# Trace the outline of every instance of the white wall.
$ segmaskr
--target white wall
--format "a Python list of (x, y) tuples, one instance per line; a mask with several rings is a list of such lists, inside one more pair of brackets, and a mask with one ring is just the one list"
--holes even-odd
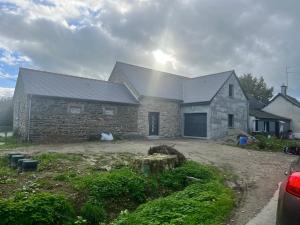
[(288, 101), (281, 96), (278, 96), (277, 98), (264, 108), (263, 107), (263, 111), (264, 111), (280, 116), (287, 118), (291, 119), (290, 129), (294, 132), (296, 137), (300, 139), (300, 107), (297, 106)]

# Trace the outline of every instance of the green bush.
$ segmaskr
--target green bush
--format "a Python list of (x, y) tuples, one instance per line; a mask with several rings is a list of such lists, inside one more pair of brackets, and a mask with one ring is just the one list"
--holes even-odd
[(202, 183), (209, 182), (210, 180), (219, 179), (219, 177), (218, 172), (214, 169), (210, 167), (201, 165), (201, 164), (192, 161), (188, 161), (183, 164), (183, 165), (172, 170), (166, 171), (161, 174), (157, 177), (159, 185), (160, 187), (171, 189), (172, 191), (177, 190), (181, 190), (186, 187), (189, 183), (189, 181), (188, 177), (196, 178), (198, 181)]
[(224, 186), (218, 181), (212, 181), (205, 184), (197, 183), (190, 185), (182, 191), (170, 195), (164, 198), (160, 198), (146, 203), (138, 207), (136, 211), (132, 213), (122, 213), (117, 220), (111, 223), (111, 225), (158, 225), (162, 224), (167, 225), (218, 225), (223, 222), (229, 215), (234, 206), (234, 200), (232, 191)]
[(104, 208), (102, 204), (98, 201), (92, 200), (90, 200), (86, 202), (81, 209), (81, 216), (85, 219), (87, 220), (87, 224), (93, 225), (97, 225), (105, 221), (106, 217), (106, 213)]
[(48, 193), (39, 193), (41, 194), (32, 195), (28, 197), (17, 198), (13, 198), (4, 200), (0, 200), (0, 220), (2, 225), (11, 225), (15, 224), (22, 225), (48, 225), (61, 224), (63, 225), (72, 224), (74, 217), (74, 212), (72, 207), (68, 200), (65, 197)]
[(283, 151), (283, 148), (287, 146), (291, 146), (300, 148), (300, 143), (296, 141), (291, 140), (279, 139), (273, 136), (269, 138), (267, 136), (261, 135), (255, 135), (255, 137), (257, 140), (258, 141), (246, 146), (248, 148), (257, 150), (276, 151)]
[(140, 203), (145, 201), (145, 189), (147, 184), (144, 176), (141, 175), (127, 168), (122, 168), (124, 169), (119, 169), (108, 172), (99, 173), (81, 177), (75, 178), (73, 181), (74, 186), (79, 190), (87, 190), (89, 193), (89, 195), (100, 201), (105, 200), (116, 200), (124, 198)]

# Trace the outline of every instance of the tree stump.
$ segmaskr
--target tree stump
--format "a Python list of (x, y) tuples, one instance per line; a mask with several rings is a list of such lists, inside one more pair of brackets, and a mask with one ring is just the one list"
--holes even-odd
[(144, 156), (142, 156), (135, 159), (133, 163), (133, 166), (136, 170), (141, 172), (146, 175), (155, 174), (161, 172), (165, 170), (173, 169), (177, 163), (178, 160), (176, 155), (152, 154), (154, 155)]

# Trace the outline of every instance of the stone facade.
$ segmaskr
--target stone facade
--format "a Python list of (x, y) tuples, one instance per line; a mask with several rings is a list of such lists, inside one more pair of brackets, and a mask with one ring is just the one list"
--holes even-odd
[(33, 96), (31, 100), (30, 126), (29, 133), (30, 140), (34, 142), (62, 142), (88, 140), (89, 139), (99, 137), (100, 133), (104, 131), (111, 132), (114, 134), (132, 134), (136, 135), (137, 131), (137, 106), (121, 104), (79, 100), (60, 98), (43, 97)]
[(164, 137), (173, 137), (180, 136), (181, 125), (180, 108), (180, 102), (155, 98), (144, 97), (140, 101), (140, 105), (138, 109), (138, 134), (145, 136), (149, 136), (149, 127), (148, 112), (159, 112), (159, 136)]
[[(228, 132), (228, 115), (231, 114), (234, 116), (234, 124), (233, 128), (240, 129), (244, 131), (248, 131), (248, 103), (247, 99), (242, 90), (236, 76), (231, 76), (213, 99), (210, 104), (210, 120), (209, 122), (210, 138), (219, 138), (225, 136)], [(229, 96), (229, 84), (233, 85), (234, 92), (232, 97)]]
[[(247, 131), (248, 127), (248, 102), (240, 86), (236, 76), (231, 76), (228, 80), (219, 91), (210, 103), (208, 103), (205, 105), (196, 103), (191, 105), (182, 105), (182, 121), (184, 121), (184, 113), (207, 113), (207, 139), (214, 139), (223, 137), (227, 134), (230, 128), (228, 126), (228, 115), (231, 114), (234, 116), (234, 124), (233, 128), (242, 129), (240, 130)], [(233, 85), (234, 94), (231, 98), (229, 95), (229, 84)], [(182, 130), (182, 136), (183, 134), (183, 128)]]
[(26, 95), (24, 95), (24, 86), (21, 80), (19, 82), (18, 80), (15, 90), (16, 90), (14, 95), (13, 104), (13, 129), (15, 134), (20, 137), (21, 140), (27, 140), (28, 138), (28, 122), (29, 112), (28, 108), (30, 103), (30, 98)]

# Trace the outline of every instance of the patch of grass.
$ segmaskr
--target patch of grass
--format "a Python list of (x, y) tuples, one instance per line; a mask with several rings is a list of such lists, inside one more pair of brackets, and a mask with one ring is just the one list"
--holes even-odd
[(7, 157), (0, 157), (0, 184), (7, 184), (16, 183), (16, 178), (15, 180), (16, 175), (16, 171), (10, 168), (8, 165), (9, 162)]
[(120, 198), (128, 198), (134, 201), (139, 202), (143, 202), (145, 199), (145, 192), (146, 182), (145, 177), (141, 175), (134, 172), (128, 168), (122, 168), (110, 172), (94, 173), (90, 175), (85, 176), (76, 178), (72, 181), (75, 188), (79, 190), (86, 190), (90, 193), (88, 194), (99, 200), (112, 200)]
[(74, 172), (73, 172), (67, 171), (69, 172), (58, 173), (60, 174), (55, 175), (53, 179), (57, 181), (62, 181), (67, 182), (71, 180), (71, 179), (76, 177), (78, 175)]
[(181, 190), (187, 186), (191, 181), (192, 180), (197, 180), (198, 182), (205, 183), (210, 181), (211, 180), (217, 180), (221, 179), (221, 177), (216, 169), (212, 167), (201, 165), (198, 163), (192, 161), (188, 161), (183, 164), (183, 165), (172, 170), (166, 171), (156, 177), (159, 183), (159, 186), (169, 189), (172, 191), (176, 191)]
[[(101, 217), (105, 222), (105, 216), (109, 220), (116, 217), (117, 213), (125, 209), (133, 210), (141, 203), (148, 201), (152, 202), (153, 198), (161, 198), (177, 191), (179, 193), (186, 188), (196, 184), (200, 186), (196, 186), (192, 191), (186, 191), (186, 197), (182, 196), (182, 202), (177, 202), (183, 206), (185, 199), (189, 199), (194, 190), (195, 195), (202, 194), (200, 187), (211, 182), (215, 182), (221, 197), (222, 197), (221, 189), (227, 193), (224, 186), (222, 186), (223, 178), (219, 171), (213, 167), (201, 165), (195, 162), (187, 161), (181, 166), (154, 176), (146, 177), (143, 175), (135, 172), (128, 168), (117, 169), (110, 172), (94, 173), (87, 176), (77, 177), (70, 180), (74, 187), (81, 192), (87, 192), (88, 202), (95, 199), (105, 210), (105, 214)], [(127, 224), (137, 222), (132, 224), (152, 224), (152, 223), (144, 223), (147, 219), (144, 221), (140, 220), (134, 221), (129, 220)], [(194, 209), (195, 205), (193, 205), (198, 199), (194, 200), (190, 200), (192, 209), (191, 214), (200, 210), (200, 209)], [(93, 211), (98, 212), (101, 208), (95, 209), (89, 211), (89, 217), (94, 218), (99, 216), (93, 215)], [(189, 216), (184, 210), (181, 215)], [(88, 221), (92, 221), (86, 216), (82, 215)], [(121, 216), (117, 223), (125, 218)], [(164, 224), (162, 220), (160, 223), (153, 223), (154, 224)], [(227, 197), (234, 201), (231, 195)], [(176, 210), (181, 211), (181, 206)], [(108, 215), (114, 212), (114, 216)], [(98, 224), (98, 219), (96, 223), (90, 224)], [(204, 206), (198, 205), (199, 208)], [(168, 218), (167, 212), (165, 217)], [(230, 205), (229, 211), (232, 209)], [(155, 217), (158, 215), (151, 215)], [(174, 204), (173, 207), (177, 208)], [(172, 202), (171, 205), (176, 202)], [(163, 207), (161, 210), (164, 211)]]
[(146, 203), (140, 206), (133, 213), (123, 212), (111, 225), (157, 225), (161, 224), (170, 225), (176, 224), (177, 225), (191, 225), (195, 224), (200, 225), (220, 225), (229, 215), (234, 206), (234, 201), (233, 192), (218, 181), (211, 181), (204, 184), (196, 183), (189, 186), (182, 191), (170, 195), (164, 198), (160, 198)]
[(74, 219), (74, 212), (73, 208), (71, 204), (65, 197), (58, 195), (47, 193), (42, 193), (28, 196), (21, 195), (17, 197), (5, 200), (1, 199), (0, 202), (0, 220), (2, 225), (10, 225), (14, 224), (23, 225), (30, 225), (34, 224), (38, 225), (41, 224), (45, 225), (62, 224), (66, 225), (69, 224), (71, 225)]
[(0, 143), (4, 143), (5, 144), (0, 144), (0, 150), (7, 149), (12, 149), (20, 147), (27, 147), (32, 145), (32, 143), (22, 142), (18, 140), (15, 136), (11, 136), (6, 138), (4, 137), (0, 137)]
[(64, 167), (63, 163), (61, 163), (67, 161), (72, 162), (79, 161), (83, 158), (79, 155), (75, 154), (60, 153), (52, 152), (48, 152), (50, 153), (45, 153), (39, 154), (33, 157), (35, 159), (39, 161), (39, 164), (38, 169), (41, 170), (50, 170), (54, 168), (63, 167)]

